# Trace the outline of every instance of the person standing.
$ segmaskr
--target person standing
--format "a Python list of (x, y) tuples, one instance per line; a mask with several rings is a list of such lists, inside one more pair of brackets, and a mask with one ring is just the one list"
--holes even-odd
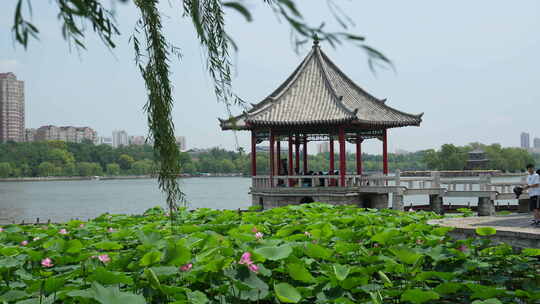
[(535, 172), (533, 164), (529, 164), (526, 168), (528, 172), (527, 181), (527, 185), (524, 186), (523, 190), (527, 190), (530, 198), (529, 205), (529, 209), (534, 213), (534, 217), (532, 221), (532, 224), (540, 227), (540, 175)]

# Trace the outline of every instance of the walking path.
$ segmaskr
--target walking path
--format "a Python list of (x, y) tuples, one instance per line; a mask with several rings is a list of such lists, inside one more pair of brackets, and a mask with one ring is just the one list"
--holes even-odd
[(475, 229), (481, 227), (491, 227), (497, 229), (497, 234), (488, 237), (496, 242), (504, 242), (512, 246), (522, 248), (540, 248), (540, 227), (534, 227), (529, 224), (532, 217), (530, 214), (512, 214), (510, 215), (473, 217), (447, 218), (429, 221), (429, 224), (451, 227), (455, 227), (451, 234), (457, 238), (476, 237)]

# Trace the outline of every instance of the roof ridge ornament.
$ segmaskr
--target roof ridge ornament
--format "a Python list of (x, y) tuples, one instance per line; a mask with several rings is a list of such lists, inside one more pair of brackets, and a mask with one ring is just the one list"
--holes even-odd
[(318, 48), (319, 46), (320, 39), (319, 38), (317, 34), (315, 33), (314, 32), (313, 39), (313, 48)]

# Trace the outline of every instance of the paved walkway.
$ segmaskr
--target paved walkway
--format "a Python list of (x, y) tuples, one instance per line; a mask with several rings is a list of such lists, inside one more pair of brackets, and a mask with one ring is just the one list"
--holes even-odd
[(497, 242), (504, 242), (516, 247), (527, 248), (540, 248), (540, 227), (534, 227), (529, 224), (533, 215), (527, 214), (510, 214), (512, 215), (472, 217), (452, 218), (447, 218), (429, 221), (428, 223), (443, 226), (456, 227), (451, 233), (458, 238), (473, 237), (477, 236), (474, 229), (481, 227), (494, 227), (498, 232), (490, 238)]

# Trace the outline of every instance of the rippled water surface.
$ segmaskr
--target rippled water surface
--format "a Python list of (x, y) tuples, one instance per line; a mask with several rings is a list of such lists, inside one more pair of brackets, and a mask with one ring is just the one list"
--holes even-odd
[[(19, 222), (23, 220), (28, 221), (35, 221), (37, 217), (42, 221), (50, 219), (54, 221), (63, 221), (75, 218), (87, 219), (95, 217), (105, 212), (115, 213), (139, 214), (156, 205), (164, 206), (164, 195), (158, 190), (157, 181), (152, 179), (142, 179), (138, 180), (100, 180), (78, 181), (14, 182), (0, 182), (0, 222), (15, 220)], [(220, 209), (229, 209), (246, 208), (252, 203), (248, 193), (251, 180), (247, 178), (235, 177), (207, 177), (203, 178), (187, 178), (180, 181), (190, 207), (195, 208), (204, 207)]]

